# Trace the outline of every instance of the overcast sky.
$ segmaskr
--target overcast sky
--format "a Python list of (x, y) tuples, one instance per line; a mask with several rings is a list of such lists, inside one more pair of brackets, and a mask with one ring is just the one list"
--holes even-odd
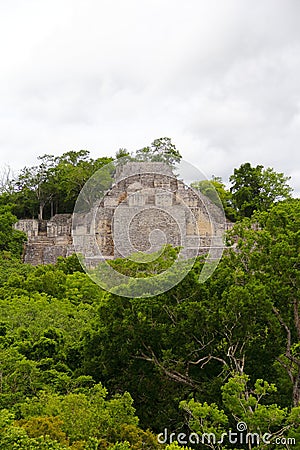
[(291, 186), (300, 194), (300, 0), (62, 0), (0, 0), (0, 166), (8, 164), (16, 169), (36, 163), (36, 157), (45, 153), (58, 155), (70, 150), (88, 149), (93, 157), (113, 155), (121, 146), (133, 151), (149, 144), (156, 138), (169, 136), (185, 159), (208, 175), (220, 175), (226, 181), (234, 168), (247, 161), (263, 165), (292, 176)]

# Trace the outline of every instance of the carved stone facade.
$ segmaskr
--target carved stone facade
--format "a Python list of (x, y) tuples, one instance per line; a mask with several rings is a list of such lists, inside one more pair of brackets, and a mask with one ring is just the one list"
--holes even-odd
[(34, 265), (43, 264), (54, 264), (59, 256), (63, 256), (64, 257), (72, 255), (74, 251), (71, 234), (72, 216), (71, 214), (57, 214), (48, 221), (44, 221), (33, 219), (26, 219), (20, 220), (16, 223), (15, 228), (26, 233), (28, 238), (24, 253), (24, 262)]
[[(127, 256), (138, 251), (151, 253), (158, 250), (165, 243), (184, 248), (184, 256), (193, 257), (200, 253), (207, 253), (209, 248), (222, 246), (222, 236), (230, 224), (226, 223), (222, 212), (204, 196), (185, 186), (183, 182), (175, 177), (169, 167), (161, 163), (141, 163), (133, 162), (117, 168), (114, 184), (91, 213), (77, 215), (73, 235), (76, 240), (76, 249), (82, 252), (88, 265), (93, 266), (102, 259), (110, 259)], [(72, 216), (68, 214), (57, 214), (48, 221), (28, 220), (21, 220), (16, 224), (16, 228), (26, 233), (28, 238), (23, 261), (34, 265), (41, 264), (55, 263), (58, 256), (68, 256), (75, 252), (72, 242)]]

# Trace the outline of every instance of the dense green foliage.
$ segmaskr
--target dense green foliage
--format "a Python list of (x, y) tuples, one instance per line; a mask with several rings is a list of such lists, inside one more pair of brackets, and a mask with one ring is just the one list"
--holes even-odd
[(17, 221), (17, 217), (12, 214), (13, 205), (9, 205), (0, 206), (0, 252), (8, 252), (14, 256), (18, 257), (22, 254), (23, 250), (23, 245), (27, 239), (26, 235), (19, 231), (14, 229), (13, 226)]
[(149, 146), (145, 147), (136, 151), (135, 158), (139, 161), (164, 162), (172, 166), (180, 162), (181, 158), (182, 158), (179, 152), (176, 148), (174, 144), (172, 144), (171, 139), (167, 137), (156, 139)]
[[(245, 422), (250, 433), (257, 433), (261, 440), (264, 433), (270, 433), (270, 449), (298, 448), (300, 440), (300, 259), (300, 199), (278, 200), (278, 194), (262, 207), (254, 206), (250, 217), (241, 218), (243, 208), (234, 209), (234, 201), (219, 178), (212, 180), (222, 202), (238, 220), (228, 237), (228, 248), (213, 275), (204, 283), (198, 282), (203, 260), (198, 258), (193, 268), (183, 280), (169, 291), (151, 298), (122, 297), (102, 290), (82, 270), (76, 256), (58, 260), (55, 265), (33, 267), (22, 263), (20, 257), (25, 236), (12, 228), (16, 218), (11, 211), (38, 211), (40, 200), (48, 198), (44, 205), (45, 211), (55, 197), (66, 211), (72, 203), (80, 186), (96, 166), (86, 153), (68, 153), (64, 162), (45, 157), (41, 162), (46, 165), (47, 177), (33, 188), (31, 175), (23, 171), (27, 184), (0, 197), (0, 367), (0, 450), (67, 450), (128, 450), (155, 449), (178, 450), (181, 446), (166, 440), (165, 445), (159, 444), (156, 435), (165, 432), (185, 435), (211, 433), (218, 439), (237, 428), (237, 422)], [(168, 248), (160, 258), (142, 266), (129, 260), (116, 260), (111, 263), (116, 270), (131, 276), (149, 276), (162, 272), (174, 262), (177, 250)], [(224, 438), (223, 443), (201, 442), (195, 448), (231, 449), (241, 448), (266, 449), (265, 443), (232, 445)], [(65, 190), (66, 200), (50, 187), (49, 173), (62, 178), (55, 188)], [(217, 203), (208, 185), (201, 184), (200, 190)], [(283, 439), (295, 439), (297, 444), (288, 446)], [(34, 197), (36, 189), (40, 189), (40, 198)], [(96, 163), (100, 166), (108, 159), (103, 158)], [(188, 440), (184, 448), (195, 447)], [(28, 197), (17, 196), (27, 190)]]
[[(110, 164), (114, 159), (110, 157), (91, 158), (88, 150), (66, 152), (60, 156), (44, 155), (38, 158), (39, 163), (35, 166), (23, 168), (17, 176), (11, 179), (7, 178), (0, 187), (0, 205), (13, 204), (13, 212), (19, 218), (38, 218), (42, 219), (49, 218), (57, 213), (72, 213), (77, 198), (85, 183), (100, 169), (108, 165), (107, 172), (107, 177), (102, 187), (104, 191), (109, 187), (112, 180), (114, 166)], [(172, 166), (181, 160), (181, 156), (169, 137), (154, 139), (151, 145), (131, 153), (124, 149), (120, 149), (115, 156), (121, 165), (128, 161), (160, 161)], [(97, 178), (97, 188), (101, 181)], [(104, 176), (103, 170), (100, 177)]]
[(221, 203), (227, 218), (232, 221), (246, 217), (251, 217), (255, 211), (267, 211), (277, 201), (291, 198), (292, 188), (286, 183), (290, 178), (281, 173), (277, 173), (271, 168), (264, 169), (261, 164), (253, 168), (249, 162), (241, 165), (239, 169), (234, 169), (234, 173), (229, 178), (231, 185), (228, 191), (225, 185), (220, 177), (213, 176), (212, 180), (206, 180), (196, 181), (191, 184), (193, 188), (198, 190), (208, 197), (214, 203), (219, 207)]
[(112, 161), (112, 158), (105, 157), (94, 160), (89, 157), (89, 152), (84, 150), (76, 152), (72, 151), (65, 153), (61, 157), (56, 157), (52, 155), (45, 155), (39, 158), (39, 164), (32, 167), (26, 167), (13, 179), (8, 183), (0, 199), (1, 204), (14, 203), (13, 212), (20, 218), (31, 218), (38, 217), (41, 219), (50, 217), (57, 213), (72, 213), (76, 199), (87, 180), (99, 169)]
[(239, 169), (235, 169), (233, 174), (230, 178), (232, 185), (230, 191), (232, 195), (232, 201), (240, 216), (241, 217), (251, 217), (254, 211), (267, 211), (275, 201), (290, 198), (291, 190), (287, 183), (290, 177), (285, 177), (283, 173), (277, 173), (271, 168), (264, 169), (262, 165), (257, 165), (256, 167), (252, 167), (250, 163), (244, 163)]

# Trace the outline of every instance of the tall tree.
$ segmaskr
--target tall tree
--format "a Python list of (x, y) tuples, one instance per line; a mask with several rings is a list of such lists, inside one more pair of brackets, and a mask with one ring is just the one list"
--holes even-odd
[[(112, 158), (108, 157), (103, 157), (95, 159), (95, 160), (89, 157), (89, 152), (85, 150), (75, 152), (73, 151), (65, 153), (60, 157), (54, 170), (54, 175), (58, 188), (58, 212), (72, 212), (76, 201), (82, 189), (88, 180), (100, 169), (108, 165), (108, 170), (103, 169), (96, 179), (96, 186), (101, 192), (110, 182), (112, 178), (105, 173), (110, 171)], [(89, 198), (86, 198), (86, 203), (89, 204)], [(85, 193), (88, 193), (89, 189), (85, 189)], [(93, 184), (91, 180), (90, 184), (92, 189)]]
[(173, 167), (176, 163), (179, 163), (182, 157), (180, 153), (176, 148), (176, 146), (172, 143), (170, 138), (166, 137), (156, 139), (152, 142), (150, 146), (145, 147), (136, 151), (136, 159), (142, 161), (163, 162)]
[(31, 167), (24, 167), (14, 183), (16, 191), (22, 194), (24, 193), (30, 198), (38, 204), (38, 218), (42, 220), (45, 205), (50, 202), (54, 195), (54, 186), (51, 182), (51, 170), (55, 166), (56, 158), (52, 155), (46, 155), (37, 158), (41, 164)]
[[(79, 194), (85, 184), (95, 172), (112, 161), (111, 157), (103, 157), (95, 159), (90, 158), (88, 150), (81, 150), (79, 151), (69, 151), (60, 156), (46, 155), (38, 158), (39, 164), (35, 166), (23, 168), (19, 174), (12, 182), (12, 192), (1, 195), (1, 203), (8, 201), (16, 205), (14, 209), (17, 216), (22, 218), (31, 217), (37, 217), (41, 219), (52, 217), (55, 213), (69, 213), (73, 212), (74, 205)], [(97, 186), (103, 188), (107, 186), (111, 180), (110, 175), (103, 170), (97, 180)], [(111, 169), (106, 171), (110, 173)]]
[(237, 210), (240, 217), (251, 217), (254, 211), (265, 211), (269, 209), (273, 203), (281, 200), (290, 198), (292, 189), (287, 183), (290, 178), (281, 173), (277, 173), (271, 168), (264, 169), (263, 165), (258, 165), (253, 168), (249, 162), (241, 165), (239, 169), (234, 169), (234, 173), (230, 178), (232, 185), (230, 189), (232, 196), (233, 204)]
[(216, 450), (227, 449), (228, 440), (231, 445), (238, 444), (238, 448), (244, 448), (262, 450), (270, 446), (281, 449), (290, 448), (288, 442), (292, 445), (296, 444), (296, 439), (292, 438), (299, 427), (299, 408), (293, 408), (289, 411), (273, 403), (268, 399), (277, 389), (275, 385), (261, 379), (256, 380), (250, 388), (250, 378), (246, 375), (234, 375), (222, 387), (222, 405), (224, 409), (220, 409), (216, 403), (211, 404), (198, 402), (193, 399), (180, 402), (180, 408), (186, 412), (188, 426), (192, 432), (197, 433), (201, 444), (201, 448), (210, 448)]
[(239, 274), (238, 282), (245, 286), (252, 284), (263, 285), (266, 298), (271, 307), (266, 325), (269, 329), (268, 333), (272, 336), (273, 346), (276, 350), (275, 358), (287, 373), (292, 387), (292, 399), (294, 406), (300, 406), (300, 353), (299, 349), (300, 335), (300, 301), (299, 297), (300, 275), (299, 255), (300, 251), (300, 199), (292, 199), (274, 205), (269, 212), (256, 213), (250, 221), (246, 220), (237, 224), (233, 230), (233, 238), (238, 248), (231, 252), (232, 270)]

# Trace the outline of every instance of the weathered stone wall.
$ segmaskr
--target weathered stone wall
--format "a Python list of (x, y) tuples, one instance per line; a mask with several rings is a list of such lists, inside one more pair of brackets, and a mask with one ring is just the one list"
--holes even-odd
[(16, 223), (15, 228), (26, 233), (28, 238), (28, 241), (26, 245), (24, 257), (24, 262), (32, 265), (45, 264), (52, 264), (56, 262), (58, 257), (61, 256), (65, 257), (74, 253), (74, 249), (72, 244), (71, 229), (71, 214), (57, 214), (48, 221), (41, 221), (34, 219), (29, 219), (21, 220)]
[[(222, 237), (227, 225), (220, 210), (203, 195), (184, 185), (182, 181), (174, 177), (171, 168), (161, 163), (143, 163), (133, 162), (117, 168), (115, 182), (95, 210), (87, 214), (82, 214), (77, 218), (75, 231), (78, 247), (84, 254), (88, 263), (92, 266), (102, 258), (109, 259), (128, 256), (138, 251), (147, 252), (157, 251), (165, 243), (184, 247), (186, 257), (195, 256), (195, 252), (206, 253), (211, 245), (222, 246)], [(70, 214), (58, 214), (45, 223), (35, 220), (21, 220), (16, 224), (16, 228), (27, 233), (28, 239), (25, 255), (25, 262), (32, 264), (40, 264), (55, 263), (58, 256), (68, 256), (74, 252), (72, 241), (72, 218)], [(79, 247), (82, 235), (82, 248)]]
[(39, 230), (39, 221), (34, 219), (21, 219), (23, 220), (19, 220), (15, 225), (15, 228), (18, 230), (23, 232), (27, 234), (28, 238), (32, 238), (38, 236)]
[(117, 184), (122, 180), (129, 178), (127, 177), (135, 176), (137, 173), (142, 174), (148, 174), (148, 178), (151, 185), (151, 176), (153, 173), (161, 175), (169, 176), (170, 177), (174, 177), (171, 167), (163, 163), (159, 162), (129, 162), (129, 163), (122, 165), (117, 166), (115, 176), (115, 180)]

